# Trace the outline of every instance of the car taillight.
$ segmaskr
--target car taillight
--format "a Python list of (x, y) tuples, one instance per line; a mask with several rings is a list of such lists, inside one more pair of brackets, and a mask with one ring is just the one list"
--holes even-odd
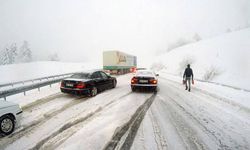
[(80, 88), (79, 89), (85, 88), (85, 84), (82, 82), (78, 82), (76, 86), (76, 88)]
[(64, 87), (64, 82), (62, 80), (61, 83), (60, 87)]
[(138, 78), (137, 80), (134, 76), (131, 80), (131, 84), (136, 84), (138, 82)]
[(152, 84), (157, 84), (157, 80), (153, 79), (151, 79), (150, 82)]

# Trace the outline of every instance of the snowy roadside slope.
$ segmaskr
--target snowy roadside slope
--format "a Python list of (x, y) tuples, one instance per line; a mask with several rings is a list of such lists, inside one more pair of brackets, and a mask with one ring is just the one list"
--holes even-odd
[[(210, 39), (201, 41), (197, 43), (190, 44), (173, 50), (167, 53), (160, 56), (157, 60), (164, 65), (165, 65), (166, 69), (165, 71), (171, 74), (182, 75), (185, 67), (187, 63), (190, 63), (194, 71), (195, 78), (200, 79), (208, 79), (208, 80), (233, 86), (246, 89), (250, 89), (249, 87), (250, 79), (250, 58), (250, 28), (239, 31), (230, 33), (229, 33)], [(211, 73), (210, 79), (209, 77), (209, 73)]]
[(85, 63), (69, 63), (65, 62), (45, 61), (41, 61), (39, 62), (35, 62), (18, 64), (4, 65), (0, 65), (0, 73), (1, 71), (0, 84), (2, 84), (11, 82), (27, 80), (37, 78), (49, 76), (61, 74), (75, 72), (91, 69), (95, 68), (94, 67), (93, 65)]

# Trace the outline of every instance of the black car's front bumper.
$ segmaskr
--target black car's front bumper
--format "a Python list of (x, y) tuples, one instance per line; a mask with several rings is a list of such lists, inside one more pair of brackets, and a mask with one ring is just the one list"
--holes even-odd
[(61, 92), (70, 94), (79, 95), (86, 95), (90, 94), (90, 89), (89, 88), (81, 89), (73, 88), (69, 88), (61, 87), (60, 90), (61, 88)]

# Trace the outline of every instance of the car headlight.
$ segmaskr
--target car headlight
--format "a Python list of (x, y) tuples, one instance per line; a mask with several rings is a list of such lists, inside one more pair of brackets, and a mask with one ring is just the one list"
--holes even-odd
[(22, 109), (23, 108), (19, 105), (18, 105), (20, 109), (21, 111)]

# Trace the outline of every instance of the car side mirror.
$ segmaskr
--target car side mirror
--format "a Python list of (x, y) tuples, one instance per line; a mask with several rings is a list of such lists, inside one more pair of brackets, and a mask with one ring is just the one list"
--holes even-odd
[(156, 74), (156, 76), (159, 76), (159, 74)]

